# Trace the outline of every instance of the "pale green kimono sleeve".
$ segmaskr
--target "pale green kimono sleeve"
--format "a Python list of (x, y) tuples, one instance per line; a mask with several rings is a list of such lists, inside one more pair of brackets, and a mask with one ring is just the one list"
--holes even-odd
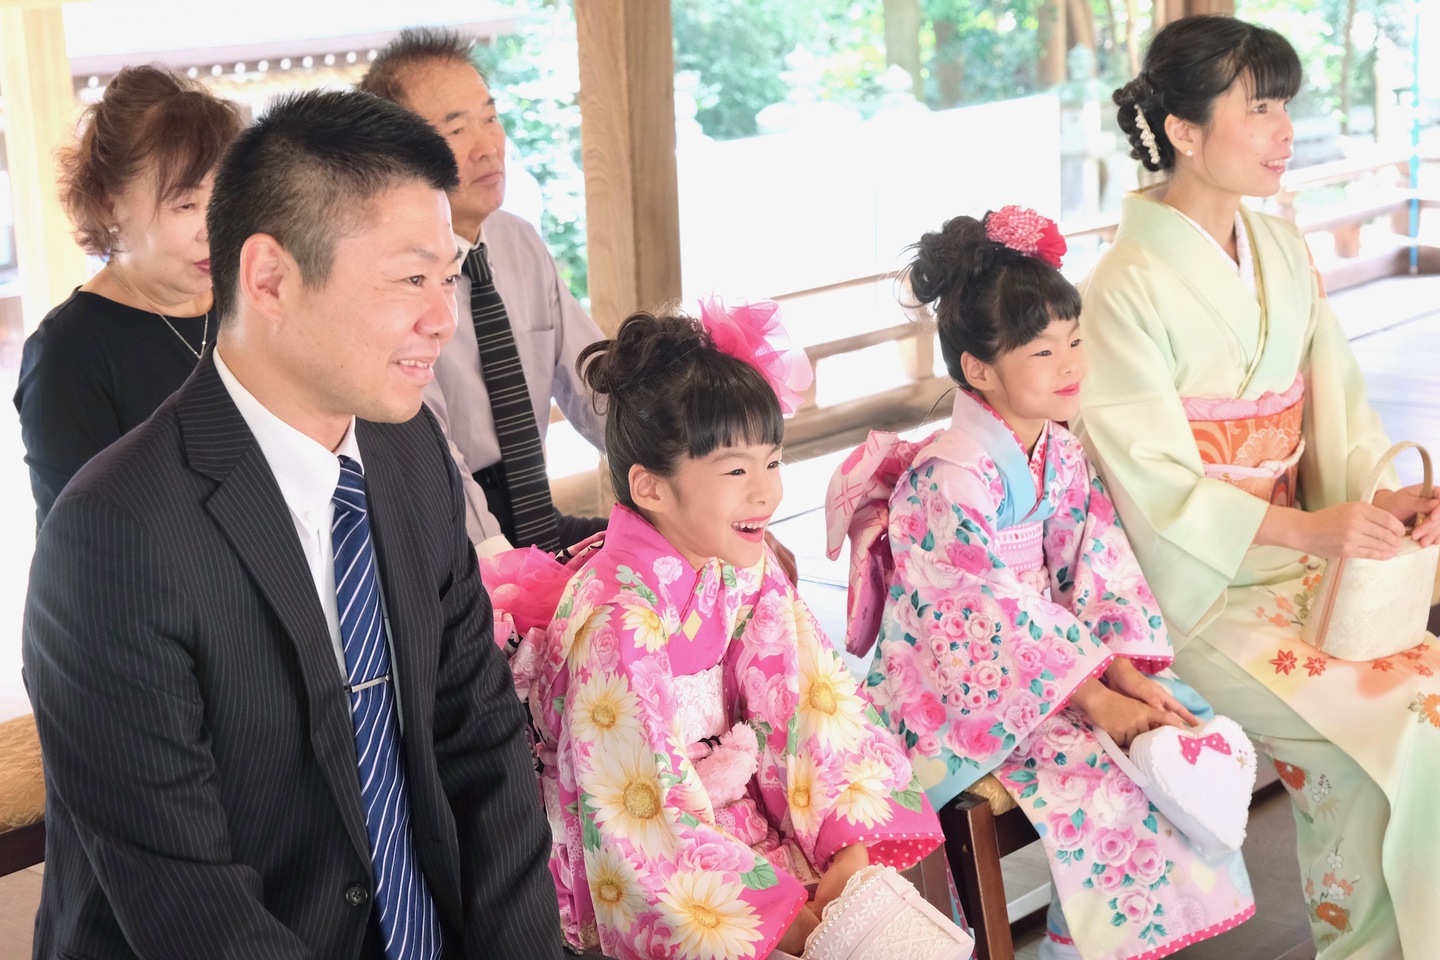
[[(1300, 505), (1309, 512), (1360, 497), (1372, 469), (1391, 444), (1377, 412), (1367, 403), (1365, 383), (1346, 334), (1326, 299), (1320, 295), (1318, 283), (1312, 278), (1311, 330), (1305, 357), (1306, 390), (1303, 431), (1307, 446), (1299, 465)], [(1380, 489), (1394, 489), (1399, 485), (1392, 467), (1380, 482)]]
[[(1222, 597), (1240, 569), (1269, 505), (1223, 481), (1207, 477), (1175, 384), (1177, 363), (1166, 326), (1187, 323), (1183, 315), (1162, 318), (1147, 283), (1156, 272), (1134, 244), (1113, 248), (1086, 285), (1081, 330), (1092, 367), (1082, 389), (1081, 417), (1075, 427), (1106, 482), (1138, 559), (1168, 621), (1178, 634), (1189, 636)], [(1169, 297), (1167, 311), (1186, 302), (1186, 298)]]

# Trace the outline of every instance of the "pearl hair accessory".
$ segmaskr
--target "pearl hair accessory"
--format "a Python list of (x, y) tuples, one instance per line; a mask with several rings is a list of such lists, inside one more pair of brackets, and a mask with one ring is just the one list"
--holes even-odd
[(1150, 163), (1158, 167), (1161, 161), (1155, 136), (1146, 119), (1142, 109), (1137, 103), (1135, 110), (1136, 123), (1141, 135), (1141, 141), (1147, 150)]

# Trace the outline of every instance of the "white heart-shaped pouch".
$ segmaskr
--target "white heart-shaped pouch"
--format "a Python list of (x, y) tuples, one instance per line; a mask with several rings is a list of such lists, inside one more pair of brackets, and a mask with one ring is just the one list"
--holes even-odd
[(1218, 716), (1188, 731), (1168, 725), (1134, 737), (1127, 756), (1103, 730), (1095, 728), (1097, 738), (1115, 763), (1140, 786), (1155, 807), (1190, 839), (1202, 857), (1212, 860), (1238, 850), (1243, 845), (1256, 772), (1255, 748), (1238, 723), (1227, 717)]

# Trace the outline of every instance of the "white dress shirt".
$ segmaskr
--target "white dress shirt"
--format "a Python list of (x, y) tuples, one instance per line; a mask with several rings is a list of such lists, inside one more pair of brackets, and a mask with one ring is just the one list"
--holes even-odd
[[(574, 370), (579, 351), (604, 336), (560, 279), (556, 264), (533, 226), (515, 215), (500, 209), (486, 217), (478, 240), (455, 237), (466, 257), (476, 242), (485, 242), (496, 288), (506, 308), (542, 442), (548, 427), (552, 397), (576, 429), (598, 449), (603, 451), (604, 419), (594, 409), (592, 396)], [(457, 287), (457, 331), (436, 362), (434, 378), (424, 397), (444, 429), (465, 487), (467, 533), (482, 555), (509, 546), (488, 507), (483, 490), (472, 480), (472, 473), (499, 463), (501, 456), (471, 317), (469, 279), (462, 276)]]
[[(363, 466), (363, 459), (355, 438), (353, 417), (340, 444), (333, 452), (274, 415), (237, 380), (224, 361), (218, 348), (213, 352), (216, 367), (223, 384), (257, 442), (275, 478), (289, 511), (324, 614), (343, 682), (348, 675), (340, 630), (331, 531), (334, 509), (332, 498), (340, 476), (339, 455), (345, 455)], [(389, 622), (385, 619), (386, 636), (389, 642)]]

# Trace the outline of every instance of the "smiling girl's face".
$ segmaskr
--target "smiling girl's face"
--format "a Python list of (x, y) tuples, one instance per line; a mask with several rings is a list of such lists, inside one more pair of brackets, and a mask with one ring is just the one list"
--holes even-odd
[(1056, 319), (1036, 338), (1001, 355), (990, 365), (966, 353), (963, 357), (966, 380), (1011, 427), (1028, 448), (1033, 446), (1046, 420), (1068, 421), (1078, 413), (1080, 384), (1089, 367), (1076, 319), (1062, 320)]
[(713, 556), (743, 569), (758, 564), (764, 555), (764, 539), (767, 526), (784, 492), (780, 474), (780, 446), (764, 444), (721, 446), (705, 457), (683, 457), (674, 473), (668, 477), (653, 477), (655, 496), (636, 497), (647, 519), (697, 570)]

